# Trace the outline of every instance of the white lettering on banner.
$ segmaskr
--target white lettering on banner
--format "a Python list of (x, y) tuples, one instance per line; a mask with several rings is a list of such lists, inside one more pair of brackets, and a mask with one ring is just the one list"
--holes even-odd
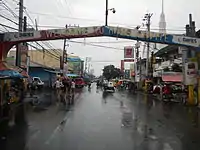
[[(136, 29), (130, 29), (118, 27), (109, 27), (110, 31), (110, 34), (115, 34), (123, 36), (133, 37), (138, 38), (136, 37), (141, 38), (149, 38), (149, 35), (147, 31), (140, 31)], [(162, 34), (155, 32), (150, 32), (150, 39), (155, 39), (159, 41), (166, 41), (168, 40), (167, 36), (168, 38), (167, 34)]]
[(23, 33), (16, 33), (14, 34), (14, 38), (18, 38), (29, 37), (34, 37), (34, 33), (32, 32), (25, 32)]
[(187, 38), (184, 37), (183, 40), (183, 42), (190, 43), (197, 43), (197, 39)]
[(87, 35), (88, 33), (88, 28), (69, 28), (68, 30), (67, 28), (65, 34), (74, 35)]
[(111, 33), (112, 31), (112, 34), (117, 34), (123, 36), (128, 36), (137, 35), (137, 30), (124, 28), (118, 27), (109, 27)]
[(98, 35), (103, 34), (102, 27), (92, 27), (86, 28), (88, 27), (83, 28), (79, 28), (79, 27), (77, 28), (72, 28), (60, 30), (46, 30), (40, 31), (41, 37), (44, 38), (52, 38), (56, 37), (71, 36), (86, 36), (90, 34), (94, 34)]

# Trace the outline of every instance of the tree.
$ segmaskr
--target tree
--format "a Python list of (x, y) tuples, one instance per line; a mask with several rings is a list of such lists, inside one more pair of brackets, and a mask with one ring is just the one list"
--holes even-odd
[(103, 76), (108, 80), (119, 77), (122, 75), (121, 72), (122, 71), (118, 68), (117, 68), (113, 65), (107, 65), (109, 66), (105, 66), (103, 70)]

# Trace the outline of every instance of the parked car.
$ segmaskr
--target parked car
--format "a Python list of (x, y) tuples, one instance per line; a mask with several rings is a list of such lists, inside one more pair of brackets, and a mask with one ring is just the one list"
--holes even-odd
[(40, 89), (43, 88), (44, 84), (44, 82), (39, 78), (41, 77), (33, 77), (32, 79), (34, 83), (35, 80), (36, 84), (37, 82), (36, 87)]
[(84, 78), (76, 78), (75, 81), (75, 86), (78, 88), (83, 88), (85, 84), (84, 80), (82, 79)]

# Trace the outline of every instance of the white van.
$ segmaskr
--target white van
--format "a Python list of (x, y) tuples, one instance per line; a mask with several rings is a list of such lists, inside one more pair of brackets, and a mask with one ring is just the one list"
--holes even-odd
[(44, 82), (39, 78), (41, 77), (34, 77), (32, 78), (34, 82), (35, 80), (37, 83), (36, 87), (37, 86), (39, 88), (43, 88), (44, 84)]

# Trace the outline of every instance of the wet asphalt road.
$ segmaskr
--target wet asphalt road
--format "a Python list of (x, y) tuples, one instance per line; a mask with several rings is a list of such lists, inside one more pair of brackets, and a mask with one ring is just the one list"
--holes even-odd
[(128, 94), (127, 92), (105, 93), (100, 89), (96, 89), (95, 84), (90, 91), (86, 88), (82, 91), (78, 91), (75, 97), (76, 102), (74, 107), (71, 107), (69, 110), (61, 106), (60, 107), (55, 104), (54, 94), (43, 94), (41, 99), (44, 101), (41, 108), (37, 110), (29, 106), (26, 108), (27, 112), (27, 120), (28, 124), (17, 128), (9, 134), (7, 140), (4, 141), (4, 149), (35, 150), (45, 150), (43, 149), (53, 150), (114, 150), (196, 150), (200, 149), (200, 119), (198, 111), (193, 108), (184, 107), (178, 104), (162, 103), (149, 98), (143, 94)]

